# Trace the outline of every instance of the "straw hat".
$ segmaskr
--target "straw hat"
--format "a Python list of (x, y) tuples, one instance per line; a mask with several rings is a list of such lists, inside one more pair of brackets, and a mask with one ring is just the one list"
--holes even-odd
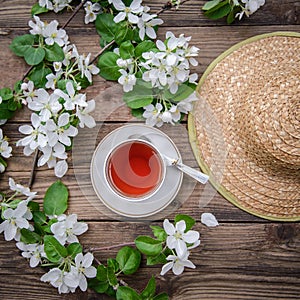
[(237, 206), (250, 213), (271, 220), (293, 221), (300, 220), (300, 34), (289, 32), (275, 32), (275, 33), (256, 36), (234, 46), (220, 56), (211, 64), (203, 75), (198, 86), (198, 92), (200, 97), (189, 116), (188, 124), (190, 141), (196, 157), (201, 168), (210, 174), (212, 183), (224, 197)]

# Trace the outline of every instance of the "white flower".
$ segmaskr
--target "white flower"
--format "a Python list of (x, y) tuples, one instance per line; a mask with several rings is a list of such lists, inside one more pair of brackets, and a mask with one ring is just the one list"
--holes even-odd
[[(58, 141), (66, 146), (71, 146), (71, 138), (69, 137), (75, 137), (78, 133), (78, 129), (72, 125), (69, 125), (70, 117), (69, 113), (63, 113), (58, 117), (57, 124), (55, 123), (53, 119), (49, 119), (46, 123), (45, 127), (47, 130), (48, 142), (49, 146), (53, 147)], [(67, 130), (66, 126), (68, 126)]]
[(45, 7), (49, 10), (53, 10), (53, 6), (51, 1), (49, 0), (39, 0), (39, 4), (41, 7)]
[(86, 99), (86, 94), (78, 94), (76, 93), (73, 85), (71, 82), (67, 82), (66, 86), (67, 94), (61, 90), (60, 89), (56, 89), (54, 92), (54, 93), (65, 100), (64, 104), (63, 104), (66, 110), (74, 110), (76, 105), (83, 106), (81, 107), (85, 107), (87, 106)]
[(25, 146), (24, 153), (26, 155), (30, 155), (34, 150), (40, 146), (41, 147), (45, 147), (48, 141), (46, 134), (45, 128), (42, 124), (41, 118), (35, 113), (34, 112), (31, 116), (31, 120), (32, 126), (28, 125), (23, 125), (19, 127), (19, 131), (24, 134), (28, 135), (28, 136), (18, 141), (17, 142), (17, 146)]
[(192, 110), (193, 106), (193, 102), (199, 100), (199, 98), (197, 97), (195, 92), (193, 92), (193, 93), (186, 98), (187, 99), (181, 100), (181, 101), (177, 103), (177, 108), (181, 113), (185, 113), (185, 114)]
[(23, 94), (26, 98), (26, 99), (21, 102), (26, 105), (27, 104), (33, 101), (33, 98), (36, 97), (36, 90), (34, 88), (34, 83), (32, 81), (28, 81), (28, 83), (23, 82), (21, 85), (21, 87)]
[(47, 81), (45, 85), (46, 88), (51, 88), (49, 89), (55, 90), (56, 86), (57, 83), (61, 76), (61, 73), (59, 72), (55, 74), (51, 73), (47, 75), (46, 76)]
[(151, 104), (144, 107), (145, 112), (144, 110), (143, 116), (146, 120), (146, 125), (159, 127), (163, 125), (163, 122), (161, 118), (161, 111), (163, 108), (163, 107), (160, 103), (156, 103), (156, 105)]
[(143, 7), (141, 6), (142, 0), (133, 0), (129, 7), (126, 7), (124, 3), (121, 1), (114, 1), (113, 3), (116, 10), (120, 11), (120, 13), (114, 17), (114, 22), (117, 23), (118, 23), (124, 20), (127, 18), (129, 22), (133, 24), (137, 24), (139, 19), (137, 15), (143, 11)]
[(62, 105), (58, 102), (59, 97), (58, 95), (53, 93), (50, 96), (49, 94), (45, 89), (41, 88), (35, 92), (36, 96), (32, 99), (34, 100), (28, 103), (29, 110), (30, 109), (39, 112), (39, 115), (42, 122), (44, 122), (50, 119), (53, 115), (56, 116), (58, 112), (62, 109)]
[(44, 245), (34, 244), (26, 244), (22, 242), (19, 242), (15, 245), (22, 251), (22, 256), (29, 259), (29, 261), (30, 267), (34, 268), (34, 267), (38, 266), (38, 264), (42, 263), (42, 258), (45, 257), (46, 257), (46, 255), (44, 251)]
[(52, 45), (55, 43), (57, 43), (60, 47), (64, 46), (67, 42), (68, 41), (68, 37), (65, 30), (63, 29), (57, 29), (58, 23), (55, 19), (45, 26), (45, 27), (42, 32), (42, 34), (45, 38), (45, 43), (48, 45)]
[(128, 92), (133, 90), (133, 88), (136, 83), (136, 78), (134, 74), (128, 74), (124, 69), (120, 69), (119, 71), (122, 75), (119, 77), (118, 81), (123, 87), (124, 92)]
[(72, 2), (72, 0), (52, 0), (53, 4), (53, 9), (55, 13), (56, 13), (62, 10), (67, 7), (69, 8), (73, 8), (68, 4)]
[(163, 223), (163, 227), (168, 236), (166, 241), (168, 249), (175, 249), (178, 256), (179, 257), (184, 257), (187, 251), (187, 244), (193, 244), (198, 242), (200, 234), (196, 231), (192, 230), (185, 232), (186, 228), (186, 224), (184, 220), (182, 220), (176, 223), (175, 228), (174, 225), (170, 223), (168, 219), (165, 219)]
[(168, 261), (170, 261), (163, 266), (160, 275), (164, 276), (162, 275), (166, 274), (171, 268), (175, 275), (180, 275), (184, 271), (184, 267), (193, 268), (193, 269), (197, 267), (189, 260), (188, 261), (189, 252), (187, 252), (181, 257), (173, 255), (169, 255), (167, 258)]
[(139, 36), (141, 40), (144, 40), (146, 34), (149, 38), (154, 39), (156, 39), (156, 33), (153, 27), (159, 25), (163, 24), (163, 20), (156, 18), (158, 16), (154, 14), (152, 15), (145, 13), (143, 13), (141, 17), (139, 19), (137, 25), (139, 29)]
[(18, 229), (26, 228), (27, 230), (30, 226), (30, 225), (28, 221), (24, 216), (27, 212), (27, 202), (25, 201), (21, 201), (18, 205), (16, 209), (8, 208), (3, 212), (3, 217), (4, 221), (0, 224), (0, 233), (4, 232), (4, 236), (5, 240), (9, 241), (16, 238), (16, 237), (18, 233)]
[(172, 105), (169, 109), (163, 112), (161, 118), (163, 122), (168, 123), (174, 124), (175, 121), (175, 123), (179, 121), (181, 116), (180, 111), (178, 110), (176, 105)]
[(1, 128), (0, 129), (0, 155), (5, 158), (7, 158), (11, 157), (12, 153), (12, 147), (11, 147), (6, 139), (7, 138), (3, 136), (3, 132)]
[(35, 21), (35, 24), (31, 19), (28, 24), (32, 29), (29, 32), (33, 35), (42, 35), (43, 31), (45, 27), (45, 23), (41, 21), (39, 17), (35, 15), (33, 17)]
[(24, 186), (20, 184), (16, 184), (13, 178), (9, 178), (9, 186), (11, 191), (14, 191), (20, 194), (22, 194), (28, 197), (27, 201), (31, 200), (36, 196), (36, 192), (31, 192), (29, 188)]
[(53, 268), (47, 273), (42, 276), (40, 280), (44, 282), (48, 282), (53, 286), (57, 288), (59, 293), (69, 293), (70, 291), (73, 292), (75, 291), (75, 288), (71, 287), (66, 284), (65, 279), (67, 273), (65, 272), (64, 272), (58, 268)]
[(95, 21), (95, 20), (97, 16), (101, 11), (101, 7), (99, 3), (93, 3), (89, 1), (87, 1), (84, 6), (85, 12), (85, 24), (87, 24), (91, 22)]
[(82, 292), (87, 290), (87, 281), (86, 277), (88, 278), (92, 278), (96, 277), (97, 272), (96, 268), (92, 266), (93, 258), (94, 260), (93, 254), (89, 253), (84, 254), (80, 253), (76, 255), (75, 260), (75, 266), (71, 266), (71, 271), (66, 275), (65, 280), (66, 283), (75, 287), (79, 286)]
[(265, 0), (242, 0), (242, 4), (243, 3), (245, 4), (245, 8), (246, 10), (249, 14), (250, 15), (256, 12), (259, 8), (265, 4)]
[(165, 43), (160, 40), (157, 40), (156, 45), (159, 50), (163, 53), (166, 60), (167, 65), (171, 66), (176, 64), (178, 59), (178, 57), (177, 53), (174, 52), (178, 46), (178, 40), (176, 37), (172, 37), (168, 39), (167, 44), (166, 46)]
[(76, 115), (79, 119), (80, 122), (79, 125), (82, 129), (85, 126), (89, 127), (87, 128), (92, 128), (96, 126), (96, 123), (94, 119), (91, 115), (89, 115), (95, 108), (95, 100), (93, 99), (89, 101), (87, 101), (87, 105), (84, 109), (77, 107), (76, 111)]
[(67, 159), (67, 154), (65, 151), (65, 146), (63, 145), (59, 142), (58, 142), (52, 147), (51, 148), (48, 144), (46, 147), (40, 148), (40, 150), (42, 153), (37, 163), (38, 167), (42, 166), (47, 163), (49, 168), (53, 168), (56, 166), (57, 160), (58, 159), (63, 159), (63, 160)]
[(92, 75), (95, 75), (99, 73), (100, 69), (94, 65), (92, 64), (90, 64), (90, 60), (91, 54), (90, 52), (87, 56), (83, 55), (80, 55), (78, 58), (78, 65), (79, 69), (81, 72), (81, 77), (83, 78), (85, 76), (91, 84), (92, 82)]
[(219, 224), (215, 216), (211, 213), (202, 213), (201, 218), (201, 223), (209, 227), (215, 227), (219, 225)]
[(61, 216), (60, 221), (51, 225), (51, 230), (57, 240), (63, 245), (67, 242), (70, 243), (78, 242), (78, 240), (77, 235), (81, 235), (82, 234), (88, 230), (88, 226), (86, 223), (80, 222), (77, 221), (77, 216), (76, 214), (72, 214), (68, 216)]

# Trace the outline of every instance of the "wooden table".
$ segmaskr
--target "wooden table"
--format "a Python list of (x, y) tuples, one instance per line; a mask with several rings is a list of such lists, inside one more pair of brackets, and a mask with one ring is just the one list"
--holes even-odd
[[(163, 277), (159, 276), (160, 266), (146, 267), (144, 260), (142, 267), (136, 275), (126, 280), (138, 290), (142, 290), (153, 273), (156, 277), (159, 291), (165, 291), (170, 295), (170, 299), (273, 299), (300, 299), (300, 223), (271, 222), (253, 216), (235, 207), (217, 193), (213, 197), (201, 184), (197, 184), (186, 202), (167, 218), (172, 219), (176, 213), (189, 214), (198, 221), (196, 227), (201, 233), (201, 245), (190, 257), (197, 267), (194, 271), (189, 269), (182, 275), (177, 277), (169, 273)], [(165, 22), (157, 34), (162, 39), (167, 30), (173, 31), (176, 35), (183, 33), (187, 36), (192, 36), (191, 44), (200, 48), (199, 65), (194, 71), (201, 75), (213, 59), (234, 44), (255, 35), (281, 30), (300, 32), (300, 2), (296, 0), (266, 0), (266, 5), (250, 18), (230, 26), (226, 25), (224, 20), (214, 21), (207, 19), (199, 9), (206, 1), (191, 0), (184, 4), (179, 11), (167, 11), (161, 15)], [(80, 238), (85, 247), (103, 247), (114, 244), (131, 242), (140, 234), (152, 235), (148, 224), (144, 222), (120, 221), (98, 211), (92, 206), (76, 180), (70, 155), (70, 168), (63, 181), (68, 187), (70, 194), (69, 212), (78, 214), (79, 219), (86, 221), (90, 230)], [(107, 299), (93, 292), (59, 295), (55, 289), (39, 280), (44, 271), (40, 268), (30, 268), (15, 246), (15, 242), (6, 242), (1, 234), (0, 241), (0, 299), (6, 300), (19, 299)], [(31, 6), (37, 1), (0, 0), (0, 87), (12, 87), (17, 80), (21, 79), (27, 67), (23, 61), (10, 52), (9, 45), (14, 37), (27, 32)], [(95, 117), (101, 128), (97, 137), (97, 142), (114, 129), (129, 122), (139, 122), (131, 117), (129, 110), (122, 105), (121, 92), (116, 83), (105, 81), (98, 76), (94, 78), (94, 85), (88, 88), (88, 97), (98, 99), (98, 108)], [(99, 50), (99, 39), (93, 25), (85, 26), (83, 22), (83, 12), (80, 12), (66, 29), (70, 38), (78, 47), (79, 52), (96, 54)], [(21, 147), (14, 147), (14, 157), (9, 160), (9, 165), (6, 173), (0, 175), (0, 191), (7, 190), (9, 177), (13, 177), (17, 182), (27, 185), (29, 179), (33, 157), (23, 157)], [(40, 167), (36, 172), (36, 176), (32, 189), (38, 192), (38, 201), (42, 199), (47, 187), (56, 180), (52, 170)], [(17, 127), (29, 122), (29, 112), (24, 109), (3, 127), (12, 144), (22, 137)], [(174, 134), (173, 138), (187, 164), (197, 167), (187, 136)], [(200, 217), (203, 212), (213, 212), (221, 225), (216, 228), (207, 228), (200, 223)], [(62, 25), (70, 15), (71, 12), (57, 15), (51, 13), (41, 16), (42, 20), (57, 19)], [(109, 251), (104, 250), (95, 254), (98, 259), (103, 260), (116, 254), (117, 248)], [(144, 1), (155, 11), (160, 9), (164, 1)], [(175, 131), (168, 125), (161, 129), (168, 134)], [(87, 143), (94, 138), (88, 133), (85, 138)], [(161, 225), (162, 220), (153, 220), (152, 224)], [(106, 99), (107, 94), (111, 95), (110, 101)], [(206, 202), (206, 206), (201, 205)]]

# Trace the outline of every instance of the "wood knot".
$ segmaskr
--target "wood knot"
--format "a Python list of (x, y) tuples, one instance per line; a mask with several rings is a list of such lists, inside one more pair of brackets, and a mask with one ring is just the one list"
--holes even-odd
[(280, 244), (284, 243), (286, 244), (294, 240), (298, 233), (297, 226), (296, 228), (296, 224), (279, 224), (270, 227), (270, 233), (269, 231), (270, 237), (270, 239)]

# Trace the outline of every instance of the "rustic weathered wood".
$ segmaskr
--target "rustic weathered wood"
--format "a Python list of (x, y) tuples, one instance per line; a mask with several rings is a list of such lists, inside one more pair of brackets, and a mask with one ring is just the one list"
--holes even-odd
[[(196, 227), (201, 233), (202, 245), (191, 253), (191, 257), (197, 268), (193, 270), (188, 270), (182, 275), (177, 277), (169, 276), (162, 277), (157, 275), (161, 271), (159, 266), (148, 268), (144, 267), (133, 276), (126, 277), (126, 282), (141, 291), (152, 274), (157, 278), (158, 286), (161, 291), (168, 291), (173, 299), (299, 299), (300, 285), (299, 270), (300, 266), (299, 257), (299, 242), (300, 228), (299, 224), (241, 224), (227, 223), (215, 228), (207, 228), (202, 225)], [(44, 299), (106, 299), (98, 296), (91, 292), (85, 294), (79, 293), (67, 297), (56, 295), (52, 288), (40, 282), (39, 279), (43, 272), (40, 268), (30, 269), (24, 259), (18, 255), (18, 251), (15, 247), (13, 242), (0, 242), (1, 280), (6, 283), (0, 286), (1, 295), (6, 299), (21, 299), (21, 293), (16, 293), (16, 283), (26, 299), (40, 299), (42, 294)], [(151, 234), (148, 225), (143, 223), (95, 222), (89, 222), (89, 230), (81, 239), (85, 247), (103, 247), (114, 244), (114, 239), (121, 243), (133, 241), (139, 234)], [(106, 259), (116, 254), (119, 248), (111, 250), (101, 250), (94, 253), (95, 257), (104, 263)], [(10, 253), (11, 260), (6, 258), (6, 253)], [(112, 238), (112, 232), (116, 232), (116, 236)], [(20, 276), (24, 268), (27, 272)], [(29, 282), (35, 283), (29, 286)], [(145, 265), (144, 259), (141, 264)], [(255, 235), (250, 233), (255, 231)]]
[[(191, 190), (189, 196), (179, 208), (166, 217), (172, 219), (176, 213), (189, 214), (197, 220), (196, 228), (201, 232), (201, 246), (192, 252), (191, 259), (197, 267), (194, 271), (189, 269), (183, 275), (176, 277), (170, 274), (163, 277), (159, 276), (160, 266), (148, 267), (142, 262), (143, 266), (136, 275), (127, 277), (126, 281), (138, 290), (143, 290), (152, 273), (156, 277), (159, 291), (169, 293), (171, 299), (249, 299), (253, 300), (266, 299), (300, 299), (300, 223), (269, 222), (242, 211), (231, 204), (217, 193), (209, 184), (205, 187), (199, 184), (190, 184)], [(161, 15), (165, 22), (158, 32), (158, 38), (163, 39), (166, 31), (171, 30), (177, 35), (183, 33), (187, 36), (192, 36), (191, 44), (200, 48), (199, 59), (200, 65), (192, 70), (200, 76), (217, 56), (233, 45), (254, 35), (276, 31), (300, 31), (300, 6), (298, 0), (267, 0), (265, 6), (252, 16), (229, 26), (222, 20), (213, 21), (206, 18), (200, 8), (206, 1), (192, 0), (185, 3), (178, 11), (174, 10), (165, 12)], [(122, 222), (111, 213), (98, 211), (93, 204), (97, 199), (90, 185), (88, 166), (69, 155), (70, 169), (63, 181), (68, 187), (70, 194), (69, 212), (78, 214), (79, 219), (87, 221), (89, 225), (89, 231), (82, 236), (81, 240), (86, 248), (99, 247), (131, 242), (140, 234), (151, 234), (148, 222), (138, 222), (134, 220), (126, 220)], [(0, 298), (4, 300), (27, 299), (31, 300), (44, 299), (92, 300), (109, 298), (92, 292), (61, 295), (52, 287), (39, 281), (44, 271), (40, 268), (31, 269), (25, 259), (20, 256), (14, 242), (6, 242), (1, 234), (0, 241)], [(30, 8), (36, 1), (0, 0), (0, 88), (7, 86), (12, 87), (14, 83), (21, 78), (28, 68), (22, 59), (15, 56), (8, 47), (14, 37), (28, 32), (28, 21), (30, 17)], [(115, 83), (106, 81), (96, 76), (93, 85), (87, 89), (88, 98), (94, 98), (98, 104), (94, 114), (98, 127), (97, 133), (86, 131), (84, 138), (86, 144), (98, 143), (105, 135), (114, 129), (130, 122), (141, 122), (131, 117), (130, 110), (123, 106), (121, 88)], [(97, 54), (100, 49), (98, 36), (92, 24), (85, 26), (83, 22), (84, 12), (80, 12), (66, 28), (71, 41), (77, 45), (79, 52)], [(7, 190), (9, 176), (26, 186), (29, 179), (33, 157), (23, 157), (22, 148), (14, 147), (14, 157), (10, 159), (6, 174), (0, 174), (0, 191)], [(162, 130), (172, 137), (179, 149), (185, 163), (197, 168), (186, 134), (186, 122), (180, 127), (163, 126)], [(30, 121), (30, 112), (24, 108), (3, 128), (13, 144), (23, 136), (17, 131), (19, 126)], [(37, 201), (41, 202), (46, 189), (50, 183), (56, 180), (52, 170), (42, 167), (37, 170), (33, 190), (38, 192)], [(221, 225), (215, 228), (208, 228), (200, 224), (200, 216), (202, 212), (214, 212)], [(69, 17), (71, 12), (60, 14), (49, 13), (40, 17), (49, 21), (55, 18), (63, 25)], [(101, 262), (116, 254), (118, 248), (109, 251), (104, 250), (94, 253)], [(165, 2), (157, 0), (143, 2), (150, 6), (153, 12), (158, 11)], [(162, 220), (153, 216), (153, 224), (161, 225)], [(81, 146), (77, 143), (79, 152)]]

